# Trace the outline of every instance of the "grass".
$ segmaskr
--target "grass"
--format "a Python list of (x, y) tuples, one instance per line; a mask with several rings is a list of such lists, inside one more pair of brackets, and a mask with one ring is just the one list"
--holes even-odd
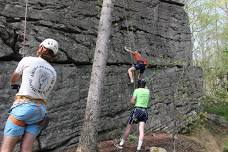
[(206, 105), (204, 106), (204, 110), (205, 112), (214, 114), (224, 117), (226, 121), (227, 120), (228, 122), (228, 104), (219, 104), (213, 105), (209, 104), (211, 105)]
[(224, 146), (223, 152), (228, 152), (228, 141), (225, 141)]
[(136, 143), (137, 141), (137, 136), (133, 134), (130, 134), (128, 138), (128, 142), (131, 143)]
[[(209, 103), (207, 101), (207, 104), (204, 104), (204, 110), (205, 112), (215, 114), (221, 116), (227, 121), (228, 121), (228, 103), (226, 102)], [(228, 140), (225, 140), (223, 147), (223, 152), (228, 152)], [(223, 134), (222, 133), (221, 137), (222, 138), (226, 138), (225, 137), (222, 137), (223, 136), (224, 136), (224, 134)], [(227, 136), (227, 132), (225, 135), (225, 136), (226, 136)]]

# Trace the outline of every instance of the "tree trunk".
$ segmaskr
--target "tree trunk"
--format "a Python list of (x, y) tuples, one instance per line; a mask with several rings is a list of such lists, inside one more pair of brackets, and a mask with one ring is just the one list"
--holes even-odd
[(103, 85), (105, 73), (105, 69), (108, 55), (108, 48), (109, 40), (111, 29), (112, 18), (111, 14), (113, 6), (113, 2), (111, 2), (115, 0), (103, 0), (103, 2), (100, 20), (99, 25), (98, 35), (96, 43), (96, 47), (94, 56), (94, 60), (92, 70), (89, 90), (88, 93), (87, 103), (85, 113), (85, 117), (83, 126), (81, 132), (81, 134), (78, 147), (76, 151), (77, 152), (96, 152), (98, 151), (97, 146), (98, 126), (99, 126), (100, 104)]

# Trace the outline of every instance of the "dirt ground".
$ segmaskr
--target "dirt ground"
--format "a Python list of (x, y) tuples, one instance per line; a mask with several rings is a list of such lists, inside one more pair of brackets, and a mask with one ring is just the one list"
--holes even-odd
[[(155, 146), (156, 147), (160, 147), (165, 149), (169, 152), (173, 151), (174, 149), (174, 147), (177, 152), (206, 152), (206, 149), (201, 145), (199, 140), (189, 137), (181, 135), (175, 136), (175, 138), (173, 138), (173, 136), (169, 134), (161, 133), (149, 133), (145, 135), (145, 136), (141, 152), (149, 152), (151, 147)], [(118, 140), (110, 140), (108, 141), (104, 141), (99, 144), (99, 152), (135, 152), (136, 150), (137, 143), (127, 143), (125, 144), (123, 149), (121, 150), (120, 150), (113, 145), (118, 143)]]
[[(163, 148), (168, 152), (174, 152), (174, 148), (176, 152), (223, 152), (223, 147), (225, 142), (228, 142), (228, 124), (226, 125), (218, 125), (217, 123), (211, 122), (213, 123), (208, 123), (206, 128), (199, 128), (192, 130), (191, 134), (189, 135), (177, 135), (174, 137), (170, 134), (158, 132), (146, 132), (141, 152), (150, 152), (151, 147), (159, 147)], [(99, 152), (136, 152), (137, 142), (137, 136), (133, 136), (131, 137), (131, 141), (127, 142), (121, 150), (115, 147), (114, 145), (119, 143), (119, 139), (101, 141), (98, 145)], [(72, 148), (74, 149), (66, 152), (74, 152), (76, 148)]]
[[(213, 122), (210, 123), (208, 123), (206, 128), (199, 128), (192, 130), (192, 131), (190, 135), (176, 135), (175, 138), (170, 134), (157, 132), (157, 133), (152, 132), (146, 133), (143, 144), (141, 152), (150, 152), (151, 147), (159, 147), (163, 148), (168, 152), (174, 152), (174, 148), (176, 152), (223, 152), (225, 142), (228, 142), (228, 124), (224, 125), (219, 124), (219, 125)], [(123, 150), (120, 150), (113, 145), (119, 143), (118, 139), (114, 140), (104, 141), (99, 143), (99, 152), (134, 152), (136, 151), (137, 141), (137, 136), (136, 138), (136, 142), (125, 143)]]

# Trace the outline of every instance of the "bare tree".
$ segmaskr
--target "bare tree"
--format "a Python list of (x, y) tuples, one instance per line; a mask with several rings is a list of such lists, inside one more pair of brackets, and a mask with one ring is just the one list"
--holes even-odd
[(111, 2), (115, 0), (103, 0), (103, 4), (102, 7), (100, 20), (99, 25), (98, 35), (97, 39), (93, 65), (92, 70), (89, 90), (88, 93), (87, 103), (85, 113), (85, 117), (83, 127), (81, 131), (81, 134), (79, 144), (77, 149), (76, 152), (97, 152), (97, 144), (98, 128), (99, 124), (100, 106), (99, 102), (101, 99), (101, 94), (104, 80), (106, 63), (107, 62), (108, 50), (109, 39), (110, 35), (112, 18), (111, 14), (113, 6), (113, 2)]

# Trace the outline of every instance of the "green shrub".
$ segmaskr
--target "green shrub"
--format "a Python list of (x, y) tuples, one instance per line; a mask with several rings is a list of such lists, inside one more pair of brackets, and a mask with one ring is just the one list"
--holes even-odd
[(228, 141), (225, 141), (224, 146), (223, 152), (228, 152)]
[(214, 114), (224, 117), (224, 119), (228, 121), (228, 109), (227, 111), (228, 107), (228, 103), (217, 103), (215, 104), (205, 104), (204, 107), (204, 111), (208, 113)]
[(130, 134), (128, 138), (128, 142), (131, 143), (136, 143), (137, 141), (137, 136), (133, 134)]
[(185, 134), (189, 134), (194, 130), (198, 129), (202, 129), (206, 128), (207, 120), (207, 113), (203, 112), (198, 113), (197, 115), (190, 117), (186, 119), (187, 121), (187, 123), (188, 125), (181, 129), (180, 132), (181, 133)]

